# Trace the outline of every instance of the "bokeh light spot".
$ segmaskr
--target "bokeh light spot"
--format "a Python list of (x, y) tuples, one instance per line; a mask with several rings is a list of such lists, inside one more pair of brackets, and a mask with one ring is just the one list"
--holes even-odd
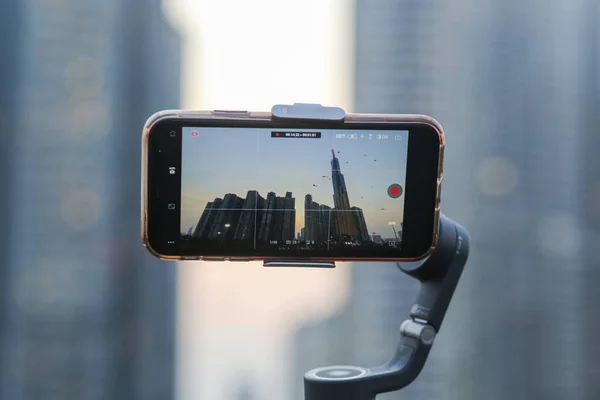
[(102, 102), (94, 100), (84, 100), (86, 101), (73, 102), (71, 106), (71, 111), (69, 114), (69, 132), (71, 137), (82, 139), (97, 139), (106, 133), (106, 129), (100, 129), (107, 126), (107, 112), (106, 108)]

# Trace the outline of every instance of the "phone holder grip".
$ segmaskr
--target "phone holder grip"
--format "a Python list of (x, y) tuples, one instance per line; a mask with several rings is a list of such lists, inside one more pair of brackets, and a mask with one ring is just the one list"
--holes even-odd
[(295, 103), (292, 105), (276, 105), (272, 107), (271, 112), (274, 119), (291, 119), (312, 120), (343, 121), (346, 117), (346, 113), (342, 108), (336, 107), (328, 107), (320, 104), (308, 103)]
[(313, 261), (295, 260), (284, 259), (280, 260), (267, 260), (263, 262), (263, 267), (283, 267), (306, 268), (335, 268), (336, 266), (335, 262), (323, 261)]
[(310, 371), (304, 376), (305, 400), (374, 400), (378, 394), (399, 390), (412, 382), (420, 373), (426, 361), (449, 305), (467, 260), (469, 251), (469, 236), (465, 229), (457, 223), (442, 215), (440, 221), (440, 234), (437, 246), (430, 256), (419, 262), (397, 263), (400, 270), (421, 281), (421, 288), (416, 301), (410, 312), (411, 319), (404, 321), (400, 328), (400, 339), (394, 355), (389, 362), (379, 367), (371, 368), (352, 366), (335, 366), (320, 368)]

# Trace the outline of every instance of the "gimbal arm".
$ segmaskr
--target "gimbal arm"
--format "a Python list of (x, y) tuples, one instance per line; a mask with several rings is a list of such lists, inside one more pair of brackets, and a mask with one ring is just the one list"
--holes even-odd
[(440, 236), (435, 250), (425, 260), (409, 263), (398, 263), (399, 269), (421, 282), (421, 288), (416, 301), (411, 310), (410, 319), (403, 322), (400, 328), (400, 339), (395, 354), (389, 362), (382, 366), (374, 368), (367, 368), (352, 366), (335, 366), (319, 368), (308, 372), (304, 378), (305, 400), (373, 400), (379, 394), (398, 390), (408, 385), (419, 375), (427, 359), (436, 335), (439, 330), (467, 260), (469, 249), (469, 238), (465, 229), (455, 222), (442, 215), (440, 221)]

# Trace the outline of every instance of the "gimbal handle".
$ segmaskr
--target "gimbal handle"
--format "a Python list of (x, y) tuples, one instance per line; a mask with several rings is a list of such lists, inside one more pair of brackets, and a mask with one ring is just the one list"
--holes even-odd
[(469, 251), (469, 235), (463, 227), (441, 214), (439, 239), (436, 248), (426, 259), (416, 262), (398, 263), (399, 269), (421, 282), (421, 288), (416, 301), (411, 310), (410, 319), (403, 322), (400, 328), (400, 340), (395, 353), (391, 360), (383, 366), (372, 368), (366, 368), (354, 366), (334, 366), (319, 368), (308, 372), (304, 378), (305, 400), (375, 400), (376, 395), (401, 389), (409, 384), (420, 374), (429, 354), (436, 335), (439, 330), (467, 260)]

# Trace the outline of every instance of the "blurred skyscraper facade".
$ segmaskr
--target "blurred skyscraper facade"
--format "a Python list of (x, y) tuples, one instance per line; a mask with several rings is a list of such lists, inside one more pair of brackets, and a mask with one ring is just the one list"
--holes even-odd
[(439, 43), (438, 54), (444, 67), (438, 74), (444, 104), (434, 113), (442, 121), (447, 120), (448, 144), (444, 209), (468, 227), (473, 239), (473, 249), (462, 290), (453, 306), (456, 317), (448, 326), (448, 341), (453, 341), (455, 381), (448, 389), (456, 399), (533, 399), (595, 399), (600, 387), (589, 371), (598, 372), (598, 344), (589, 338), (600, 334), (600, 325), (588, 317), (598, 303), (597, 295), (584, 302), (587, 293), (597, 292), (599, 258), (590, 250), (598, 245), (598, 225), (586, 205), (598, 184), (600, 165), (592, 145), (597, 144), (598, 98), (598, 26), (593, 22), (599, 14), (597, 1), (577, 0), (546, 3), (542, 1), (523, 3), (513, 1), (489, 3), (465, 2), (466, 12), (441, 9), (449, 18), (438, 28), (455, 36), (452, 54)]
[[(431, 108), (435, 90), (431, 69), (431, 55), (434, 33), (430, 29), (435, 20), (435, 6), (432, 2), (404, 1), (380, 1), (376, 2), (357, 0), (355, 4), (356, 53), (355, 112), (417, 112), (425, 113)], [(296, 360), (295, 392), (298, 400), (302, 400), (302, 375), (310, 369), (326, 365), (351, 364), (374, 366), (383, 364), (390, 358), (398, 341), (400, 324), (406, 318), (416, 297), (418, 287), (417, 282), (400, 272), (393, 263), (358, 263), (351, 266), (351, 296), (345, 308), (329, 320), (317, 321), (298, 330), (295, 338)], [(401, 394), (397, 393), (382, 395), (377, 399), (430, 399), (437, 398), (432, 391), (433, 385), (415, 385)], [(429, 363), (426, 370), (433, 370), (434, 366)], [(390, 227), (389, 238), (395, 234)]]
[[(447, 134), (443, 212), (466, 226), (472, 237), (472, 252), (462, 280), (423, 374), (401, 393), (386, 395), (382, 399), (573, 399), (592, 400), (600, 393), (598, 356), (600, 328), (594, 317), (599, 299), (597, 284), (600, 280), (600, 258), (594, 250), (600, 243), (600, 163), (598, 156), (600, 30), (596, 22), (600, 9), (596, 0), (518, 2), (513, 0), (483, 3), (471, 0), (450, 3), (412, 0), (389, 0), (377, 2), (357, 0), (356, 107), (357, 112), (424, 113), (440, 120)], [(297, 375), (318, 366), (342, 363), (378, 364), (394, 348), (400, 323), (414, 299), (416, 286), (392, 266), (354, 265), (352, 272), (352, 298), (344, 311), (329, 321), (319, 321), (298, 331), (296, 339)], [(299, 378), (295, 393), (301, 393)]]
[[(11, 156), (14, 137), (16, 118), (16, 107), (15, 102), (17, 85), (14, 77), (18, 76), (19, 69), (18, 65), (19, 47), (22, 31), (22, 26), (20, 22), (22, 18), (22, 7), (18, 0), (0, 1), (0, 37), (4, 38), (11, 37), (13, 40), (0, 40), (0, 54), (2, 54), (0, 81), (0, 177), (2, 184), (0, 198), (0, 324), (4, 324), (7, 309), (1, 305), (6, 304), (6, 294), (10, 285), (8, 281), (8, 250), (10, 246), (10, 215), (13, 204), (9, 195), (12, 184), (12, 173), (10, 173)], [(1, 344), (4, 338), (2, 334), (0, 338), (0, 360), (6, 359), (6, 347)]]
[(175, 298), (175, 269), (160, 263), (145, 252), (139, 241), (139, 196), (141, 128), (148, 115), (159, 109), (179, 106), (179, 39), (162, 16), (161, 1), (56, 1), (6, 0), (0, 6), (3, 57), (0, 81), (1, 128), (0, 133), (0, 178), (3, 183), (0, 213), (1, 226), (0, 261), (0, 398), (16, 400), (37, 399), (167, 399), (173, 397)]

